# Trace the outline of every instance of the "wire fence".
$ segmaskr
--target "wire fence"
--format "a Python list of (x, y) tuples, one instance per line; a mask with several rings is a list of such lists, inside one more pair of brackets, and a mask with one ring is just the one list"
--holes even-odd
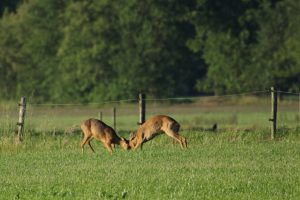
[[(235, 131), (242, 130), (266, 130), (270, 129), (270, 115), (271, 107), (270, 90), (260, 90), (241, 93), (222, 95), (188, 97), (152, 98), (146, 98), (146, 119), (153, 115), (162, 114), (169, 115), (176, 119), (181, 125), (182, 129), (204, 131), (209, 130), (216, 125), (220, 131), (227, 129)], [(78, 103), (52, 103), (44, 103), (40, 104), (28, 102), (26, 111), (25, 130), (33, 130), (44, 134), (59, 132), (67, 132), (79, 126), (82, 122), (88, 118), (99, 118), (99, 113), (102, 112), (102, 120), (111, 126), (113, 125), (112, 112), (112, 108), (116, 107), (116, 127), (117, 131), (131, 131), (136, 129), (139, 118), (138, 98), (131, 98), (122, 100), (112, 101), (94, 102), (86, 104)], [(300, 93), (296, 93), (284, 91), (277, 91), (279, 95), (278, 100), (278, 127), (291, 128), (297, 128), (300, 124), (300, 102), (299, 97)], [(0, 110), (0, 135), (9, 134), (15, 130), (18, 117), (18, 106), (16, 102), (16, 105), (1, 105)]]
[[(231, 94), (221, 95), (207, 95), (188, 97), (180, 97), (160, 98), (150, 98), (144, 99), (147, 101), (162, 101), (181, 100), (197, 100), (205, 98), (211, 98), (230, 97), (239, 96), (252, 95), (256, 95), (269, 92), (271, 90), (261, 90), (259, 91), (252, 91), (248, 92)], [(131, 99), (127, 99), (110, 101), (91, 102), (89, 103), (30, 103), (30, 102), (27, 104), (34, 106), (79, 106), (98, 105), (108, 104), (123, 103), (130, 103), (137, 102), (138, 100), (138, 98), (129, 98)]]

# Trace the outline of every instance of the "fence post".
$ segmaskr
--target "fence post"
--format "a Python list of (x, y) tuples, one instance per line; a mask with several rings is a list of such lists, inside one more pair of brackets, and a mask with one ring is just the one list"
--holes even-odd
[(21, 99), (19, 105), (20, 106), (19, 113), (19, 118), (17, 123), (18, 129), (18, 140), (19, 142), (23, 141), (23, 137), (24, 123), (25, 119), (26, 103), (26, 99), (25, 97), (21, 97)]
[(102, 114), (101, 110), (98, 114), (98, 118), (101, 122), (102, 120)]
[(298, 120), (300, 124), (300, 92), (298, 95)]
[(116, 108), (114, 107), (112, 108), (113, 116), (112, 114), (113, 127), (116, 132)]
[(271, 87), (271, 119), (268, 120), (271, 121), (271, 139), (273, 140), (275, 137), (276, 132), (277, 118), (277, 93), (276, 89), (273, 88), (275, 87)]
[(141, 93), (139, 95), (139, 120), (138, 125), (142, 125), (145, 121), (146, 106), (145, 103), (145, 94)]

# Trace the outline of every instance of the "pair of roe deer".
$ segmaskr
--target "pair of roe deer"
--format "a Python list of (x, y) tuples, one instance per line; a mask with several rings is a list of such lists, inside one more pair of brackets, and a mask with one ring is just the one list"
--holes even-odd
[(101, 121), (96, 119), (88, 119), (80, 126), (84, 134), (84, 138), (81, 143), (82, 153), (83, 153), (85, 144), (88, 143), (93, 152), (95, 152), (93, 148), (90, 143), (93, 138), (94, 138), (102, 142), (108, 151), (112, 154), (115, 144), (120, 145), (124, 150), (142, 148), (143, 144), (163, 132), (174, 139), (179, 142), (182, 148), (187, 148), (187, 142), (185, 138), (179, 135), (179, 131), (180, 127), (179, 123), (172, 118), (168, 116), (162, 115), (158, 115), (151, 118), (141, 125), (138, 129), (134, 134), (130, 136), (129, 140), (126, 139), (117, 135), (113, 128), (112, 128)]

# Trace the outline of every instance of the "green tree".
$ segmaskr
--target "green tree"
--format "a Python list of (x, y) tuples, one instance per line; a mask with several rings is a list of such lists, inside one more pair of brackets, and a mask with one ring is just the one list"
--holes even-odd
[[(200, 78), (204, 69), (200, 56), (196, 53), (192, 53), (186, 46), (187, 39), (195, 33), (193, 27), (185, 18), (191, 7), (188, 3), (143, 1), (131, 0), (126, 2), (112, 1), (90, 1), (69, 3), (65, 16), (66, 24), (64, 28), (64, 39), (60, 48), (59, 53), (64, 83), (68, 97), (73, 99), (78, 96), (83, 101), (132, 98), (142, 91), (151, 96), (187, 95), (194, 92), (195, 77)], [(73, 87), (66, 87), (76, 82)], [(67, 71), (71, 72), (65, 75)]]
[(2, 16), (5, 11), (5, 10), (9, 12), (13, 11), (14, 12), (16, 11), (17, 7), (22, 1), (23, 0), (1, 0), (0, 3), (0, 17)]
[(261, 10), (259, 23), (260, 25), (260, 30), (258, 33), (258, 44), (255, 49), (255, 54), (259, 67), (266, 69), (270, 84), (284, 90), (295, 90), (299, 91), (300, 71), (299, 53), (300, 31), (299, 27), (300, 23), (300, 16), (298, 11), (300, 8), (299, 2), (295, 0), (288, 0), (284, 1), (280, 1), (274, 5), (269, 2), (266, 2), (262, 5), (263, 9)]
[(17, 80), (17, 75), (16, 71), (19, 60), (20, 55), (16, 50), (20, 48), (20, 44), (16, 35), (16, 27), (18, 26), (19, 22), (17, 19), (13, 18), (7, 13), (0, 21), (0, 88), (1, 88), (0, 92), (0, 96), (5, 99), (10, 99), (16, 96), (16, 87), (18, 83)]
[(81, 1), (69, 3), (64, 16), (65, 24), (63, 31), (64, 36), (58, 52), (60, 63), (59, 65), (60, 69), (61, 90), (57, 93), (66, 100), (73, 100), (86, 102), (96, 99), (111, 99), (109, 87), (110, 87), (115, 77), (115, 73), (110, 61), (117, 45), (119, 36), (115, 25), (117, 18), (114, 7), (114, 1)]
[(300, 20), (298, 12), (300, 5), (297, 0), (232, 0), (153, 1), (149, 0), (142, 1), (134, 0), (123, 1), (111, 0), (88, 0), (84, 1), (72, 0), (30, 0), (26, 1), (1, 1), (0, 12), (4, 13), (0, 19), (0, 95), (7, 99), (22, 95), (31, 96), (33, 101), (82, 102), (133, 98), (140, 92), (145, 92), (150, 97), (163, 97), (187, 95), (193, 95), (200, 92), (225, 93), (269, 88), (272, 84), (284, 90), (299, 91), (300, 71), (300, 44)]
[(121, 45), (112, 63), (116, 68), (119, 76), (116, 81), (116, 85), (122, 85), (127, 87), (125, 96), (131, 96), (136, 94), (140, 91), (146, 92), (150, 96), (158, 97), (178, 95), (189, 95), (194, 93), (195, 79), (203, 77), (205, 67), (201, 61), (201, 56), (197, 53), (193, 53), (187, 46), (187, 40), (195, 34), (194, 28), (187, 19), (188, 14), (194, 5), (193, 3), (189, 2), (167, 1), (169, 2), (159, 1), (145, 1), (131, 0), (119, 5), (120, 18), (119, 23), (121, 39)]
[[(258, 1), (239, 0), (231, 1), (223, 1), (198, 1), (197, 9), (191, 13), (190, 18), (193, 22), (198, 33), (194, 39), (189, 41), (190, 48), (197, 52), (203, 52), (203, 57), (208, 67), (207, 75), (205, 80), (199, 80), (197, 86), (198, 90), (201, 91), (213, 92), (218, 94), (227, 92), (240, 91), (247, 89), (250, 90), (257, 88), (258, 85), (252, 81), (255, 76), (256, 69), (254, 70), (252, 54), (252, 48), (257, 43), (256, 36), (256, 32), (258, 29), (258, 25), (256, 19), (256, 11), (259, 7)], [(255, 84), (249, 84), (250, 82)]]
[(197, 37), (190, 41), (190, 48), (197, 52), (202, 50), (204, 59), (208, 66), (208, 71), (205, 81), (199, 81), (197, 86), (200, 91), (212, 91), (215, 93), (221, 93), (265, 89), (273, 85), (285, 89), (295, 88), (299, 80), (299, 68), (297, 62), (297, 58), (294, 52), (297, 48), (294, 44), (298, 44), (300, 39), (296, 38), (299, 34), (299, 15), (297, 11), (299, 4), (296, 0), (278, 1), (269, 0), (261, 1), (238, 0), (234, 1), (201, 1), (198, 1), (198, 9), (191, 15), (191, 19), (195, 24), (197, 32)]
[(2, 60), (0, 57), (0, 63), (7, 73), (8, 84), (12, 93), (18, 96), (22, 95), (31, 96), (35, 101), (50, 100), (56, 82), (57, 70), (57, 65), (58, 61), (56, 57), (57, 49), (61, 37), (60, 28), (62, 22), (60, 13), (64, 8), (64, 0), (58, 0), (54, 1), (50, 0), (41, 1), (35, 0), (31, 0), (19, 6), (17, 14), (8, 14), (2, 18), (2, 26), (6, 26), (5, 29), (1, 29), (1, 36), (4, 40), (1, 40), (2, 48)]

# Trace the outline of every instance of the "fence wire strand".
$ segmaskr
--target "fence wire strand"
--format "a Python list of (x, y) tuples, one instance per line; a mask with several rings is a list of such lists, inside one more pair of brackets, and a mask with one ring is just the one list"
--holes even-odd
[[(177, 97), (163, 98), (159, 98), (147, 99), (146, 97), (145, 101), (161, 101), (180, 100), (193, 100), (209, 98), (213, 98), (230, 97), (238, 96), (253, 95), (267, 93), (271, 91), (269, 90), (259, 90), (257, 91), (252, 91), (248, 92), (231, 94), (221, 95), (209, 95), (205, 96), (185, 97)], [(35, 106), (79, 106), (98, 105), (108, 104), (117, 103), (136, 102), (139, 100), (136, 98), (130, 98), (132, 99), (128, 99), (109, 101), (98, 102), (84, 103), (28, 103), (28, 105)], [(285, 91), (276, 91), (278, 92), (285, 93), (283, 92)], [(292, 93), (295, 94), (300, 94), (298, 93)], [(286, 93), (291, 93), (289, 92), (285, 92)]]
[(300, 95), (300, 93), (291, 92), (285, 91), (277, 90), (278, 93), (288, 94), (295, 95)]
[(124, 100), (107, 101), (102, 102), (98, 102), (84, 103), (57, 103), (59, 104), (51, 103), (42, 104), (36, 103), (28, 103), (29, 105), (36, 106), (81, 106), (96, 105), (107, 104), (116, 103), (129, 102), (133, 102), (138, 100), (136, 99), (126, 99)]
[(191, 100), (207, 98), (214, 98), (229, 97), (238, 96), (251, 95), (265, 93), (269, 92), (269, 90), (264, 90), (260, 91), (256, 91), (241, 93), (232, 94), (222, 95), (211, 95), (205, 96), (189, 97), (179, 97), (169, 98), (153, 99), (146, 99), (146, 101), (160, 101), (177, 100)]

